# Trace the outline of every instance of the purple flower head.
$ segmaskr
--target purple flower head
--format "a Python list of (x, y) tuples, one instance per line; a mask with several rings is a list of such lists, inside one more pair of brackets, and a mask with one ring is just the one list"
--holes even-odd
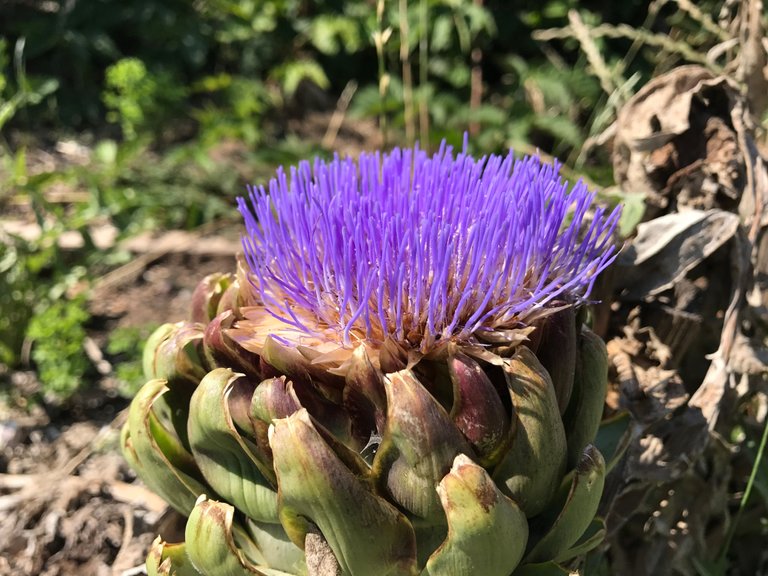
[(576, 302), (587, 298), (597, 275), (616, 258), (611, 238), (621, 210), (590, 209), (595, 197), (581, 181), (571, 188), (559, 177), (559, 167), (542, 163), (538, 157), (488, 156), (477, 160), (463, 152), (457, 155), (444, 143), (432, 157), (421, 149), (395, 149), (387, 154), (362, 154), (358, 160), (334, 158), (330, 163), (317, 159), (291, 168), (289, 178), (281, 168), (268, 187), (249, 188), (249, 200), (237, 199), (247, 228), (243, 243), (250, 281), (267, 311), (302, 334), (313, 335), (330, 330), (338, 332), (340, 344), (348, 346), (362, 340), (377, 344), (390, 337), (425, 351), (446, 340), (470, 341), (482, 334), (521, 327), (555, 299)]

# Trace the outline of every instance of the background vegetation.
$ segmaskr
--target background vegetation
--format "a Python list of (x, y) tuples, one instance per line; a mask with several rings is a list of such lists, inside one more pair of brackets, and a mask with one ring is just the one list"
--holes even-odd
[[(430, 148), (444, 138), (457, 145), (468, 130), (473, 152), (540, 151), (565, 160), (567, 173), (604, 185), (612, 183), (610, 161), (597, 143), (618, 109), (648, 78), (683, 62), (702, 62), (717, 70), (723, 63), (704, 56), (726, 34), (708, 15), (721, 8), (715, 1), (694, 5), (686, 0), (617, 3), (601, 0), (553, 0), (510, 3), (488, 0), (272, 0), (132, 1), (13, 0), (0, 5), (0, 208), (5, 219), (36, 219), (40, 233), (29, 237), (4, 228), (0, 256), (0, 362), (12, 368), (32, 361), (42, 375), (49, 393), (64, 398), (88, 381), (88, 365), (73, 358), (89, 318), (82, 305), (94, 280), (129, 256), (114, 247), (98, 248), (91, 235), (95, 224), (115, 225), (119, 240), (145, 229), (197, 228), (213, 221), (237, 221), (232, 198), (280, 164), (316, 153), (327, 154), (337, 146), (341, 126), (357, 132), (356, 149), (415, 142)], [(642, 199), (624, 198), (628, 205), (621, 231), (629, 233), (642, 214)], [(61, 248), (63, 233), (78, 233), (82, 243), (76, 250)]]
[[(115, 248), (97, 248), (90, 234), (97, 223), (115, 225), (120, 239), (146, 229), (195, 228), (214, 221), (237, 221), (233, 200), (247, 182), (263, 179), (275, 165), (336, 148), (340, 127), (370, 126), (358, 132), (357, 149), (415, 142), (429, 148), (444, 138), (457, 145), (468, 130), (474, 152), (539, 151), (564, 159), (568, 171), (603, 185), (612, 182), (609, 160), (594, 143), (622, 103), (651, 76), (685, 61), (701, 61), (706, 50), (722, 40), (721, 31), (707, 16), (718, 4), (706, 1), (697, 8), (686, 1), (625, 2), (559, 0), (515, 2), (472, 0), (286, 0), (120, 1), (13, 0), (0, 5), (0, 208), (6, 219), (35, 217), (41, 232), (31, 238), (4, 229), (0, 251), (0, 362), (10, 368), (34, 362), (50, 395), (63, 399), (88, 381), (89, 363), (75, 360), (89, 316), (82, 305), (93, 280), (129, 257)], [(623, 229), (626, 234), (642, 213), (642, 202), (630, 198)], [(74, 231), (84, 239), (76, 250), (61, 248), (60, 236)]]

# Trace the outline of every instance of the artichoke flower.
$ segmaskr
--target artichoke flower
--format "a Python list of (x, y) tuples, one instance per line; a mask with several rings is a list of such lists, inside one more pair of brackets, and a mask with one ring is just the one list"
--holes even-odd
[(444, 144), (433, 156), (416, 148), (299, 164), (238, 200), (246, 228), (238, 270), (204, 278), (194, 293), (190, 320), (161, 327), (148, 341), (143, 359), (149, 381), (134, 398), (122, 436), (123, 453), (142, 480), (188, 519), (183, 543), (155, 541), (147, 561), (148, 574), (209, 575), (415, 575), (430, 576), (560, 574), (560, 566), (597, 545), (604, 531), (594, 519), (604, 483), (606, 462), (594, 442), (603, 411), (608, 362), (603, 342), (584, 325), (582, 311), (595, 279), (616, 257), (612, 236), (620, 210), (605, 211), (581, 182), (571, 187), (559, 177), (559, 169), (534, 157), (490, 156), (477, 160)]

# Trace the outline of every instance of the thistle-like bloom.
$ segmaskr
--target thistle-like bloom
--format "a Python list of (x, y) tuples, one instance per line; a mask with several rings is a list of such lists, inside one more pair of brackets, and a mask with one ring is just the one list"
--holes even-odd
[(143, 360), (149, 381), (135, 397), (121, 439), (124, 454), (143, 480), (188, 518), (183, 545), (155, 541), (147, 563), (148, 573), (317, 575), (319, 565), (343, 576), (516, 576), (540, 569), (551, 570), (598, 545), (604, 531), (597, 513), (605, 480), (606, 460), (596, 442), (607, 387), (608, 359), (604, 342), (581, 323), (575, 307), (586, 300), (597, 276), (616, 256), (611, 237), (620, 212), (594, 207), (594, 197), (581, 182), (571, 188), (558, 176), (558, 168), (535, 159), (491, 156), (478, 161), (445, 145), (433, 156), (417, 149), (300, 165), (239, 201), (247, 229), (237, 274), (214, 274), (203, 279), (194, 292), (190, 321), (160, 327), (147, 343)]
[[(253, 287), (269, 313), (296, 331), (294, 338), (335, 330), (346, 347), (362, 340), (375, 345), (390, 337), (426, 352), (444, 341), (499, 340), (499, 333), (526, 325), (556, 298), (575, 303), (587, 297), (597, 276), (616, 257), (611, 237), (620, 209), (607, 213), (599, 207), (590, 212), (595, 197), (581, 181), (571, 187), (559, 177), (559, 167), (542, 163), (538, 157), (491, 156), (476, 160), (464, 152), (457, 155), (444, 143), (432, 157), (420, 149), (394, 149), (390, 154), (362, 154), (357, 162), (351, 159), (304, 162), (290, 169), (290, 179), (282, 169), (266, 188), (250, 188), (249, 200), (238, 199), (247, 230), (243, 245)], [(284, 341), (291, 330), (281, 330), (279, 335)]]

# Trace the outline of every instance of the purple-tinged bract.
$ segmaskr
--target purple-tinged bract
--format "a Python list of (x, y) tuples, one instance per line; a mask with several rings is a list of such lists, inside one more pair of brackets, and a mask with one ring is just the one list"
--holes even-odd
[(374, 344), (390, 337), (425, 351), (448, 338), (467, 342), (479, 333), (519, 327), (554, 299), (576, 302), (587, 297), (598, 274), (616, 257), (611, 237), (619, 216), (619, 208), (607, 213), (599, 206), (591, 210), (595, 197), (581, 181), (571, 187), (559, 176), (559, 167), (546, 164), (536, 157), (488, 156), (478, 160), (443, 144), (434, 156), (418, 149), (395, 149), (387, 154), (361, 154), (359, 159), (304, 162), (290, 169), (290, 177), (281, 169), (267, 187), (250, 188), (249, 200), (238, 200), (248, 230), (242, 241), (252, 284), (268, 312), (307, 335), (336, 329), (345, 346), (364, 339)]

